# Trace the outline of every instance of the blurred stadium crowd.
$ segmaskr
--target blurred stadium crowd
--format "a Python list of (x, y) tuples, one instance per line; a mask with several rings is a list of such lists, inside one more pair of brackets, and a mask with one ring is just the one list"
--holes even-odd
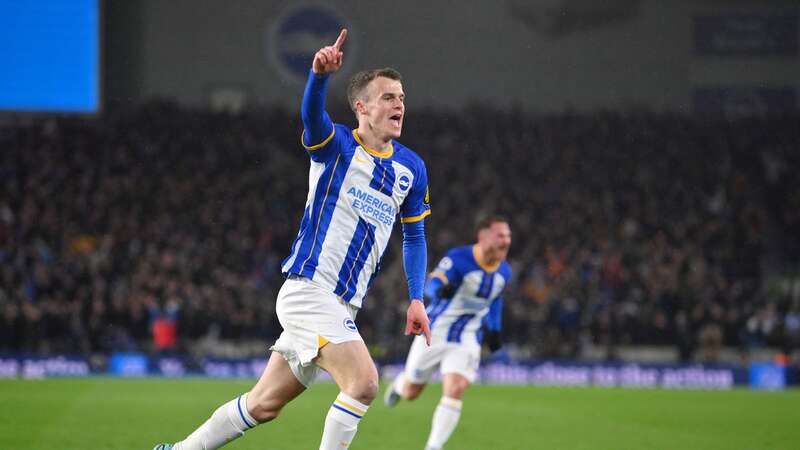
[[(501, 213), (510, 218), (514, 235), (510, 259), (516, 275), (505, 296), (504, 339), (517, 356), (579, 358), (590, 348), (603, 348), (610, 359), (621, 345), (673, 346), (683, 360), (715, 361), (722, 347), (749, 348), (771, 346), (789, 352), (800, 347), (800, 292), (770, 288), (770, 274), (795, 273), (800, 255), (800, 117), (722, 121), (645, 112), (539, 115), (477, 107), (460, 112), (414, 111), (406, 121), (403, 142), (418, 151), (428, 163), (433, 213), (426, 224), (431, 268), (448, 247), (472, 242), (474, 220), (482, 214)], [(244, 356), (263, 355), (280, 330), (272, 305), (281, 282), (280, 265), (294, 237), (307, 192), (308, 160), (298, 143), (301, 126), (296, 114), (277, 108), (233, 115), (183, 109), (165, 102), (109, 113), (102, 118), (41, 119), (0, 130), (0, 351), (105, 353), (120, 350)], [(358, 326), (376, 358), (402, 357), (408, 344), (402, 337), (406, 299), (400, 233), (395, 233), (382, 270), (359, 315)], [(343, 108), (332, 117), (348, 118)]]

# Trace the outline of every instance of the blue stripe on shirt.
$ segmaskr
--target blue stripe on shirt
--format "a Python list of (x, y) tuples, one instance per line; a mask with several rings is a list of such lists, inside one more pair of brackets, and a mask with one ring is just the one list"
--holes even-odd
[(458, 343), (461, 342), (461, 337), (462, 333), (468, 322), (476, 316), (476, 314), (463, 314), (458, 317), (451, 325), (448, 332), (447, 341), (450, 342), (454, 342)]
[(428, 314), (430, 322), (429, 326), (432, 328), (434, 324), (437, 319), (447, 308), (450, 304), (453, 299), (438, 299), (432, 307), (428, 309)]
[(479, 289), (476, 296), (488, 299), (490, 298), (494, 282), (494, 272), (489, 273), (484, 271)]
[(348, 157), (339, 154), (334, 161), (327, 163), (325, 168), (317, 184), (311, 212), (307, 226), (307, 230), (303, 230), (303, 238), (298, 250), (298, 256), (292, 265), (286, 272), (293, 273), (309, 278), (313, 278), (323, 245), (339, 196), (340, 191), (352, 156)]
[(357, 289), (359, 276), (375, 243), (375, 234), (376, 226), (359, 217), (357, 224), (342, 266), (339, 272), (337, 284), (334, 292), (345, 300), (349, 302), (355, 294)]
[(372, 174), (373, 177), (370, 183), (370, 187), (388, 196), (392, 195), (396, 177), (394, 168), (391, 161), (381, 162), (383, 161), (376, 160), (376, 164)]

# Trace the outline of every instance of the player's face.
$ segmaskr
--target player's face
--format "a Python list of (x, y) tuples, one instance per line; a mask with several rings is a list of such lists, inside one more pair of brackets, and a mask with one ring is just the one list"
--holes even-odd
[(379, 138), (388, 139), (400, 138), (405, 109), (404, 102), (405, 96), (400, 81), (384, 77), (376, 77), (367, 87), (367, 101), (365, 102), (366, 112), (370, 127)]
[(484, 230), (484, 236), (489, 251), (494, 254), (495, 258), (502, 260), (506, 259), (511, 243), (511, 232), (509, 224), (504, 222), (493, 222), (490, 227)]

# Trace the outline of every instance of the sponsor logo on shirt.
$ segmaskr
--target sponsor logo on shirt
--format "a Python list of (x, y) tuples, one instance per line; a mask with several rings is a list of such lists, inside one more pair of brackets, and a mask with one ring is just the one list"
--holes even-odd
[(351, 197), (352, 201), (351, 205), (362, 217), (374, 219), (386, 225), (393, 225), (397, 213), (396, 209), (392, 204), (388, 203), (360, 188), (353, 186), (348, 189), (347, 194)]

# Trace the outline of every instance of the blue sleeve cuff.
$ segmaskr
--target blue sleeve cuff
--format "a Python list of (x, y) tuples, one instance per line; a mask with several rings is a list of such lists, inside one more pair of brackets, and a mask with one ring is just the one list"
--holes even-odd
[(427, 253), (425, 236), (424, 231), (424, 221), (419, 221), (410, 223), (403, 224), (403, 261), (408, 284), (409, 294), (410, 299), (423, 299), (423, 292), (427, 262)]

